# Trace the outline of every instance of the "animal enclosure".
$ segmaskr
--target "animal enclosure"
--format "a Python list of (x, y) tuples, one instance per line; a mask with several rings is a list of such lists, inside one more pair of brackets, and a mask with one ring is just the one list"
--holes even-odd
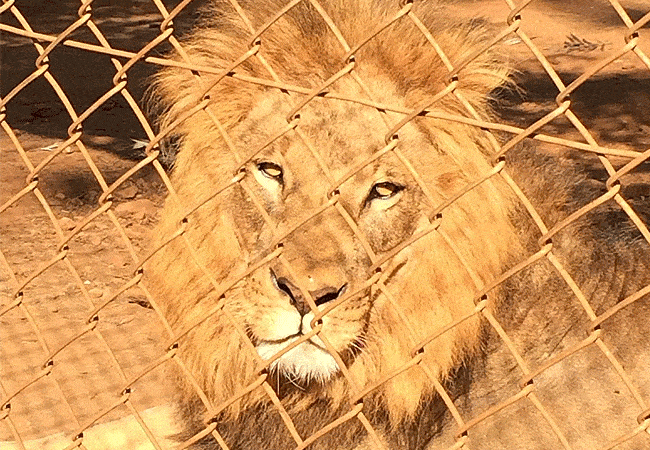
[[(647, 214), (650, 191), (650, 6), (644, 1), (459, 0), (439, 2), (437, 14), (476, 24), (486, 36), (482, 46), (458, 61), (447, 58), (453, 49), (442, 46), (420, 16), (420, 1), (385, 1), (388, 19), (360, 41), (349, 42), (319, 0), (290, 0), (257, 27), (249, 19), (251, 3), (228, 0), (221, 5), (247, 25), (249, 49), (235, 56), (225, 69), (202, 64), (189, 57), (183, 37), (204, 17), (203, 2), (188, 0), (61, 1), (3, 0), (0, 4), (0, 334), (0, 449), (186, 448), (207, 437), (218, 448), (229, 448), (221, 431), (224, 410), (255, 391), (273, 404), (296, 449), (307, 448), (347, 422), (357, 422), (374, 447), (387, 447), (363, 401), (392, 380), (418, 369), (429, 379), (455, 433), (445, 448), (493, 448), (483, 440), (485, 423), (507, 424), (508, 416), (524, 406), (533, 410), (540, 430), (555, 437), (557, 449), (585, 449), (564, 419), (562, 398), (551, 402), (545, 392), (562, 378), (556, 369), (579, 354), (589, 354), (615, 384), (608, 393), (617, 402), (593, 407), (635, 411), (634, 416), (621, 414), (619, 428), (609, 434), (601, 449), (650, 447), (650, 381), (631, 354), (609, 343), (612, 335), (650, 348), (642, 331), (605, 325), (650, 300), (650, 284), (617, 296), (606, 310), (595, 308), (583, 291), (606, 281), (602, 272), (581, 281), (557, 253), (553, 238), (606, 207), (623, 216), (634, 231), (628, 242), (650, 248)], [(175, 130), (192, 121), (209, 119), (242, 167), (269, 143), (239, 154), (226, 126), (209, 109), (220, 99), (207, 94), (218, 84), (252, 86), (279, 94), (290, 108), (285, 125), (272, 139), (295, 136), (310, 153), (306, 164), (320, 167), (330, 181), (319, 209), (296, 219), (290, 231), (273, 239), (263, 258), (223, 280), (195, 260), (219, 301), (189, 328), (172, 327), (147, 281), (147, 263), (168, 245), (182, 243), (193, 256), (198, 250), (187, 237), (197, 214), (235, 188), (247, 193), (261, 223), (276, 228), (262, 201), (246, 184), (251, 175), (244, 170), (222, 174), (209, 193), (184, 204), (169, 176), (180, 144)], [(350, 303), (357, 292), (346, 292), (313, 318), (310, 332), (268, 359), (256, 355), (250, 334), (223, 311), (234, 286), (258, 268), (275, 261), (293, 270), (282, 244), (289, 234), (306, 228), (322, 213), (339, 214), (365, 249), (374, 269), (362, 289), (382, 292), (411, 343), (409, 360), (368, 385), (359, 386), (322, 332), (322, 319), (333, 309)], [(382, 267), (432, 233), (441, 236), (475, 282), (474, 309), (422, 338), (394, 292), (389, 291)], [(503, 184), (536, 230), (536, 246), (487, 283), (479, 279), (443, 227), (449, 208), (494, 179)], [(384, 155), (396, 156), (433, 207), (426, 226), (379, 256), (339, 199), (341, 185)], [(583, 316), (573, 327), (584, 332), (584, 339), (560, 351), (530, 362), (511, 337), (492, 295), (511, 279), (544, 263), (550, 265)], [(423, 359), (436, 341), (477, 317), (507, 350), (519, 383), (500, 387), (498, 401), (469, 415), (460, 406), (459, 395)], [(303, 432), (278, 393), (270, 366), (278, 359), (313, 336), (322, 338), (355, 399), (337, 419), (309, 435)], [(356, 55), (397, 24), (410, 27), (435, 51), (445, 69), (444, 87), (420, 104), (390, 104), (373, 97), (357, 67), (364, 63)], [(406, 158), (399, 132), (418, 119), (470, 126), (490, 144), (490, 167), (442, 202), (432, 195), (416, 161)], [(234, 396), (215, 404), (200, 386), (182, 356), (184, 337), (208, 319), (222, 314), (256, 357), (257, 376)], [(316, 87), (285, 81), (265, 55), (265, 37), (289, 12), (307, 5), (321, 17), (323, 25), (340, 46), (341, 58), (334, 74)], [(301, 112), (309, 106), (333, 102), (366, 108), (377, 116), (375, 132), (384, 137), (384, 147), (341, 177), (334, 176), (320, 151), (303, 131)], [(548, 223), (525, 193), (529, 187), (512, 179), (510, 156), (525, 144), (576, 167), (595, 188), (559, 220)], [(176, 68), (191, 72), (203, 94), (175, 121), (158, 123), (148, 89), (159, 69)], [(464, 69), (493, 49), (506, 57), (513, 85), (494, 89), (489, 100), (495, 117), (480, 115), (463, 92)], [(177, 395), (171, 369), (194, 389), (208, 417), (200, 432), (176, 442), (171, 436), (179, 431), (171, 405)], [(154, 242), (152, 236), (165, 201), (177, 203), (183, 212), (173, 233)], [(340, 79), (355, 83), (364, 95), (350, 96), (336, 91)], [(457, 113), (441, 113), (437, 105), (450, 99), (462, 106)], [(242, 69), (248, 65), (263, 68), (265, 76), (250, 76)], [(585, 367), (575, 366), (576, 379), (593, 376)], [(308, 310), (319, 311), (313, 297), (305, 295)], [(624, 270), (613, 262), (607, 273)], [(559, 191), (544, 193), (560, 202)], [(612, 248), (601, 248), (605, 259)]]

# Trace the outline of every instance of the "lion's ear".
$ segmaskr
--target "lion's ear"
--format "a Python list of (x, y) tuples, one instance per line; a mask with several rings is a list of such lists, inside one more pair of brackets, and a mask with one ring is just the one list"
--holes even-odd
[(148, 97), (148, 106), (157, 119), (157, 123), (160, 130), (164, 129), (179, 119), (183, 114), (191, 109), (200, 102), (200, 97), (199, 90), (195, 88), (199, 81), (192, 75), (191, 71), (177, 67), (168, 67), (157, 73), (151, 85)]

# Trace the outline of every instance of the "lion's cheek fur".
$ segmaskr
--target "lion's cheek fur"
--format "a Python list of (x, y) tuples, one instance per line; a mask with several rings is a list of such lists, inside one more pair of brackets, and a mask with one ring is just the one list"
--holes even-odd
[[(225, 401), (240, 391), (242, 387), (251, 382), (257, 370), (258, 366), (251, 355), (251, 349), (246, 347), (241, 340), (233, 337), (234, 339), (222, 348), (216, 348), (210, 355), (210, 359), (201, 364), (203, 370), (207, 370), (206, 377), (207, 384), (214, 396), (212, 399), (215, 405)], [(232, 405), (229, 409), (230, 414), (237, 414), (241, 403), (239, 402)]]
[[(467, 274), (456, 270), (454, 280), (450, 282), (445, 276), (454, 256), (439, 235), (431, 234), (407, 250), (407, 262), (388, 289), (392, 297), (400, 299), (399, 307), (402, 314), (398, 314), (394, 306), (381, 294), (377, 300), (369, 330), (369, 344), (377, 348), (368, 352), (379, 356), (372, 360), (360, 358), (359, 363), (372, 363), (372, 368), (366, 367), (362, 374), (370, 379), (396, 370), (409, 363), (418, 353), (418, 344), (425, 338), (473, 310), (472, 294), (466, 289), (471, 280)], [(424, 370), (417, 366), (410, 368), (391, 379), (381, 389), (381, 394), (388, 409), (393, 425), (413, 416), (423, 398), (431, 394), (434, 379), (440, 379), (452, 370), (468, 351), (479, 344), (477, 337), (480, 324), (477, 318), (473, 318), (462, 323), (459, 327), (442, 334), (427, 344), (421, 357)], [(454, 299), (448, 305), (444, 299)]]

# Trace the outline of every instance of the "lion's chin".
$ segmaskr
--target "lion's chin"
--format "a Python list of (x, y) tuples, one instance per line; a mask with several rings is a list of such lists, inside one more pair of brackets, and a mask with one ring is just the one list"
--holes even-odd
[[(308, 384), (314, 382), (322, 383), (327, 381), (340, 370), (338, 365), (333, 357), (326, 351), (314, 344), (308, 341), (302, 343), (289, 351), (273, 362), (270, 367), (272, 371), (276, 371), (290, 380)], [(293, 337), (280, 343), (261, 342), (256, 348), (260, 356), (264, 359), (269, 359), (293, 342), (299, 337)]]

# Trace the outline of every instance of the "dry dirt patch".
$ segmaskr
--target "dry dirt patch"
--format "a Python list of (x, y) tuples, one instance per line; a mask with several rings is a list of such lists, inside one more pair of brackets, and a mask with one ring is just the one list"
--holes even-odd
[[(83, 331), (94, 308), (102, 304), (132, 278), (135, 264), (116, 226), (104, 215), (100, 215), (69, 242), (68, 260), (80, 276), (78, 281), (64, 263), (59, 261), (39, 275), (22, 290), (24, 303), (50, 351), (59, 348)], [(89, 333), (60, 352), (55, 359), (52, 374), (33, 384), (11, 403), (11, 416), (24, 438), (44, 437), (56, 430), (70, 434), (78, 426), (71, 414), (82, 423), (117, 401), (124, 384), (109, 353), (93, 333)], [(0, 247), (9, 267), (0, 264), (0, 309), (13, 303), (16, 286), (58, 254), (60, 240), (47, 213), (33, 194), (28, 194), (0, 214)], [(97, 327), (128, 379), (137, 375), (149, 364), (164, 354), (157, 316), (149, 307), (145, 297), (136, 287), (127, 291), (100, 311)], [(65, 235), (96, 209), (101, 189), (80, 152), (59, 155), (39, 177), (39, 187)], [(4, 396), (30, 381), (42, 368), (46, 355), (31, 324), (19, 307), (0, 317), (0, 374)], [(122, 229), (139, 255), (147, 246), (148, 234), (163, 200), (161, 185), (151, 171), (145, 170), (135, 175), (116, 192), (114, 210)], [(6, 135), (0, 137), (0, 205), (6, 202), (24, 187), (28, 171)], [(137, 382), (131, 399), (140, 411), (170, 401), (170, 393), (164, 372), (158, 369)], [(89, 153), (110, 184), (134, 163), (91, 148)], [(48, 155), (52, 139), (20, 133), (20, 140), (30, 161), (35, 165)], [(10, 440), (9, 430), (0, 427), (0, 442)], [(124, 415), (127, 411), (123, 408), (104, 418), (110, 420)], [(87, 289), (92, 305), (81, 293), (79, 282)], [(67, 400), (69, 408), (62, 401), (61, 392)]]

